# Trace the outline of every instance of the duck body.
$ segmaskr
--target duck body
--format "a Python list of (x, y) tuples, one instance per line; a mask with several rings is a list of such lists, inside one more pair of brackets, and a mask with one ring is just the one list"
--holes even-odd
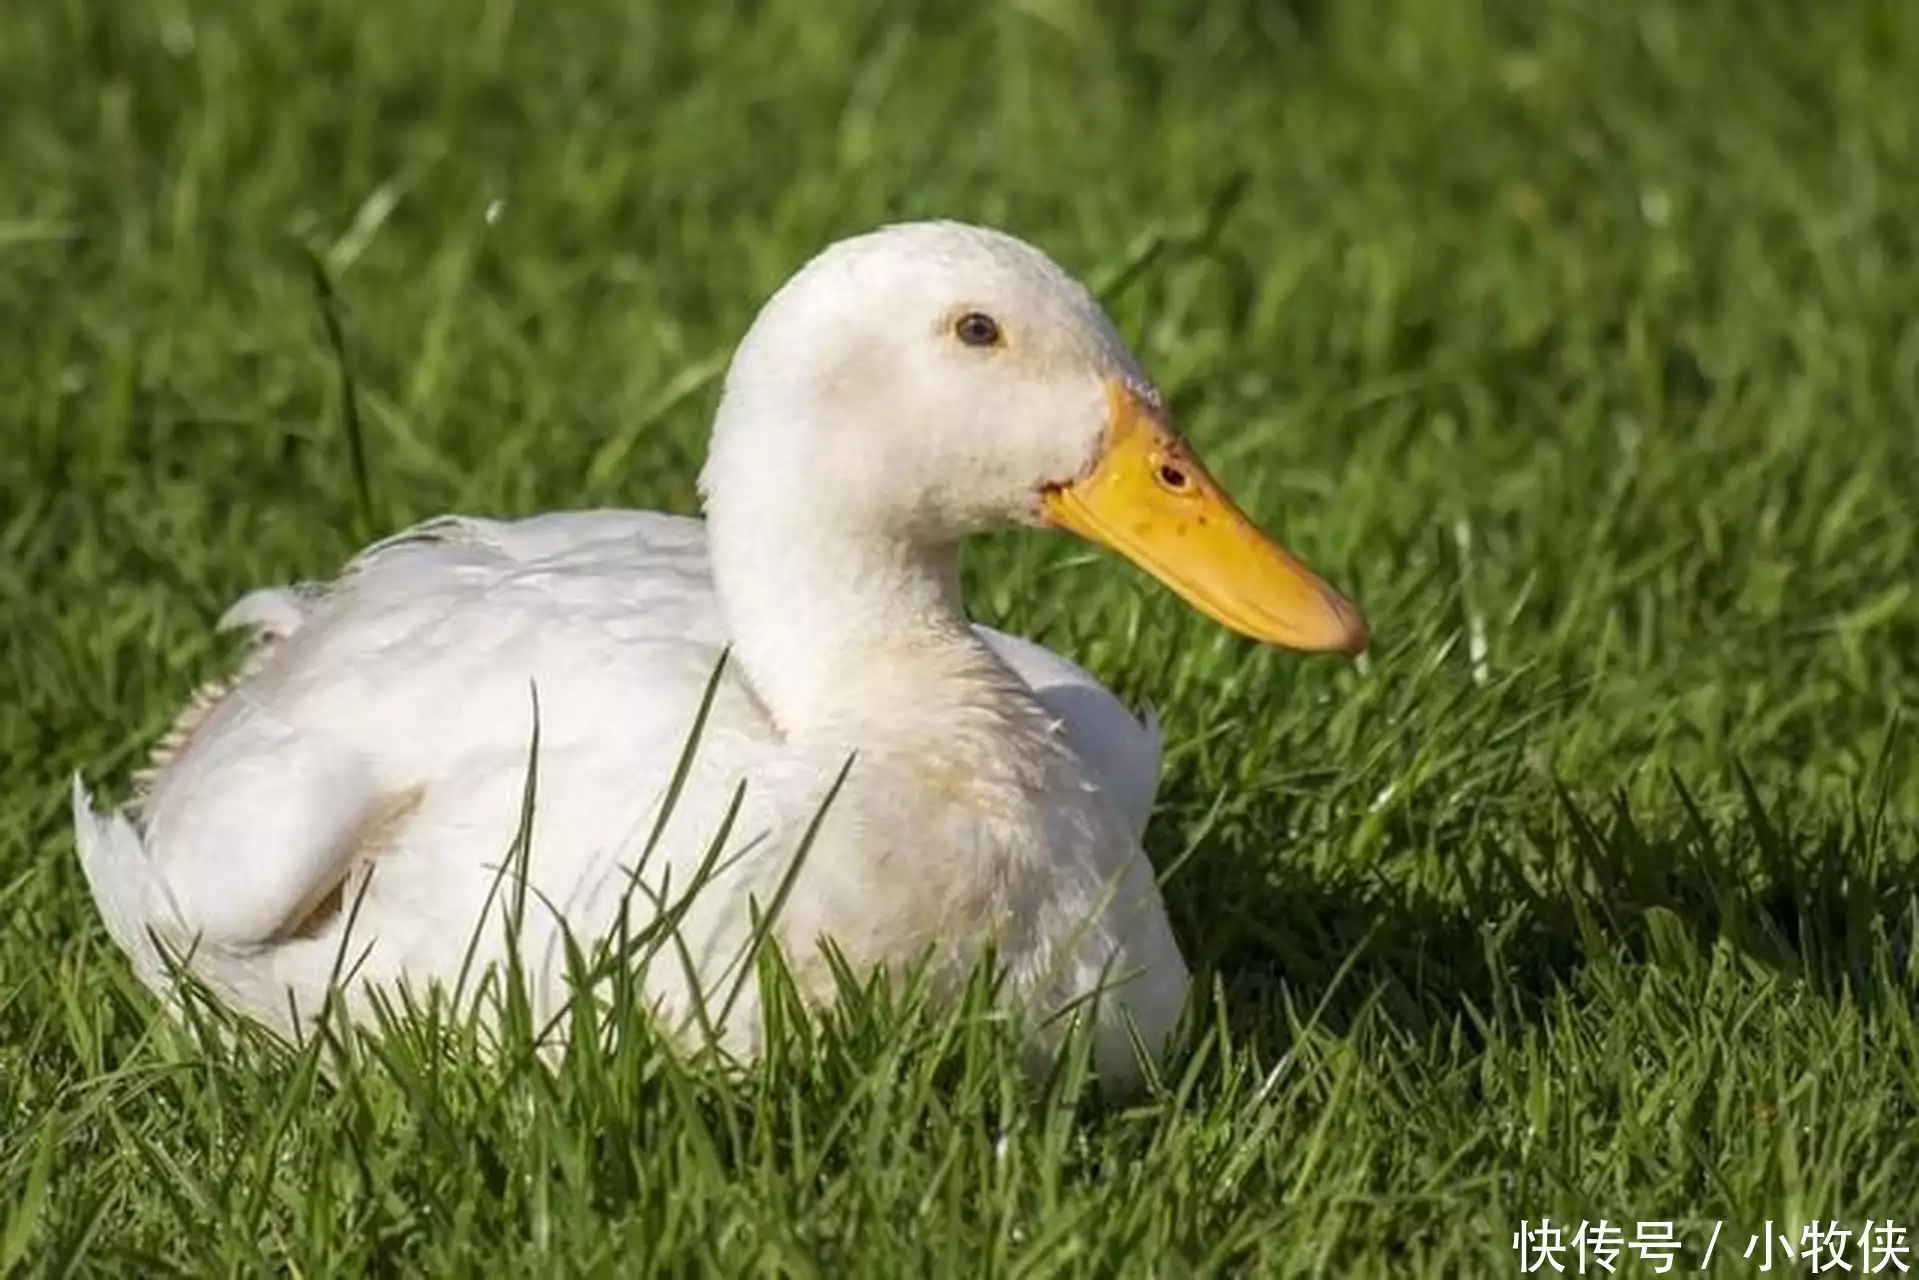
[[(297, 1035), (345, 971), (356, 974), (350, 993), (403, 981), (445, 987), (505, 956), (518, 867), (527, 880), (516, 932), (538, 1011), (551, 1018), (568, 995), (565, 943), (644, 933), (681, 896), (687, 908), (670, 945), (652, 947), (642, 986), (664, 1018), (681, 1025), (741, 992), (717, 1027), (730, 1051), (751, 1053), (760, 1024), (747, 902), (771, 903), (818, 819), (773, 930), (808, 995), (832, 994), (816, 944), (827, 938), (861, 971), (930, 961), (936, 978), (959, 980), (991, 938), (1011, 989), (1057, 1005), (1122, 978), (1130, 995), (1103, 1022), (1110, 1073), (1123, 1074), (1128, 1018), (1148, 1044), (1164, 1038), (1182, 1004), (1188, 975), (1139, 844), (1157, 784), (1161, 737), (1076, 665), (1038, 645), (981, 626), (970, 663), (902, 679), (901, 691), (938, 715), (902, 717), (897, 735), (786, 737), (725, 655), (729, 643), (698, 520), (644, 512), (594, 511), (503, 521), (444, 517), (369, 548), (334, 585), (255, 592), (231, 609), (227, 623), (255, 630), (256, 654), (154, 772), (137, 821), (76, 808), (83, 860), (103, 902), (130, 899), (107, 922), (155, 986), (165, 974), (149, 928), (234, 1008)], [(685, 757), (691, 765), (656, 837), (670, 782)]]
[(1366, 632), (1345, 599), (1257, 531), (1169, 424), (1161, 400), (1090, 294), (1032, 246), (987, 229), (933, 222), (888, 228), (830, 246), (766, 302), (731, 361), (701, 482), (705, 521), (643, 512), (581, 512), (505, 522), (447, 516), (373, 545), (329, 585), (255, 591), (225, 617), (257, 640), (237, 679), (192, 704), (162, 747), (134, 812), (97, 812), (75, 779), (76, 845), (104, 923), (149, 986), (171, 990), (167, 950), (236, 1011), (298, 1035), (335, 990), (362, 1013), (375, 991), (439, 987), (459, 998), (512, 948), (539, 1012), (554, 1021), (569, 993), (568, 955), (610, 940), (647, 940), (641, 986), (666, 1025), (750, 1057), (762, 1022), (753, 955), (763, 936), (777, 942), (804, 995), (819, 1001), (835, 992), (834, 954), (857, 975), (927, 964), (936, 986), (955, 986), (989, 950), (1001, 970), (1000, 998), (1030, 1023), (1033, 1064), (1048, 1063), (1071, 1022), (1091, 1018), (1095, 1067), (1112, 1088), (1133, 1086), (1176, 1023), (1189, 977), (1141, 841), (1157, 784), (1160, 737), (1069, 660), (969, 622), (960, 597), (959, 545), (987, 529), (1051, 525), (1121, 552), (1222, 623), (1274, 645), (1356, 652)]

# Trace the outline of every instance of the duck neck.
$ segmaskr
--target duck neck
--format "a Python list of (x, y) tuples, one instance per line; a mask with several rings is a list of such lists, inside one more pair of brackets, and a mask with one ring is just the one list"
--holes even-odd
[(855, 747), (874, 734), (896, 735), (930, 710), (987, 696), (1000, 666), (972, 630), (963, 611), (957, 545), (919, 545), (901, 538), (834, 525), (815, 510), (784, 515), (779, 505), (756, 505), (748, 511), (708, 504), (709, 556), (735, 664), (788, 738), (844, 738)]

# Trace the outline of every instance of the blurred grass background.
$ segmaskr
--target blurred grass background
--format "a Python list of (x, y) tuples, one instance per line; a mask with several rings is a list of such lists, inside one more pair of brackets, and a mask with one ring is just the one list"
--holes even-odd
[[(1113, 1274), (1478, 1271), (1510, 1265), (1521, 1219), (1676, 1219), (1693, 1268), (1718, 1221), (1721, 1270), (1765, 1222), (1919, 1220), (1919, 1050), (1911, 944), (1919, 914), (1919, 592), (1919, 10), (1902, 0), (1794, 6), (1682, 0), (783, 3), (197, 0), (45, 0), (12, 10), (0, 35), (0, 898), (0, 1266), (169, 1273), (402, 1271)], [(605, 1061), (547, 1074), (404, 1046), (329, 1084), (300, 1055), (213, 1045), (160, 1024), (98, 928), (74, 862), (65, 800), (71, 770), (114, 795), (191, 688), (229, 660), (209, 622), (249, 586), (329, 574), (366, 538), (449, 508), (494, 515), (603, 503), (687, 509), (724, 358), (765, 294), (826, 241), (886, 220), (925, 215), (991, 222), (1034, 240), (1095, 285), (1217, 470), (1251, 510), (1364, 603), (1378, 642), (1363, 669), (1254, 651), (1121, 566), (1050, 538), (996, 538), (968, 560), (976, 615), (1058, 646), (1167, 719), (1172, 760), (1150, 843), (1204, 991), (1184, 1065), (1153, 1099), (1116, 1113), (1060, 1090), (1025, 1096), (1005, 1045), (881, 1004), (850, 1010), (818, 1051), (731, 1082), (684, 1071), (640, 1030)], [(346, 444), (347, 399), (313, 286), (316, 262), (336, 290), (368, 460), (363, 494)]]

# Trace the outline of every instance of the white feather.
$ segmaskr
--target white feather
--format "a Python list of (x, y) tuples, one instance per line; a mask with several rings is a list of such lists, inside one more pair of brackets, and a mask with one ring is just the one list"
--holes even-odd
[[(149, 985), (167, 988), (150, 929), (240, 1011), (289, 1033), (302, 1029), (348, 961), (350, 1009), (376, 984), (453, 985), (475, 940), (481, 965), (506, 955), (498, 884), (534, 791), (521, 948), (543, 1010), (565, 998), (562, 943), (660, 923), (663, 903), (686, 893), (737, 792), (743, 797), (723, 861), (680, 920), (680, 944), (646, 971), (647, 995), (674, 1026), (734, 980), (753, 927), (849, 755), (856, 758), (781, 915), (778, 935), (814, 996), (832, 989), (815, 947), (826, 938), (861, 968), (900, 966), (928, 952), (955, 978), (991, 940), (1008, 970), (1010, 999), (1040, 1018), (1101, 988), (1095, 1048), (1102, 1071), (1119, 1084), (1137, 1078), (1126, 1021), (1153, 1047), (1165, 1042), (1188, 979), (1140, 843), (1157, 787), (1162, 741), (1077, 665), (1028, 641), (959, 622), (953, 542), (969, 531), (1026, 519), (1038, 485), (1082, 473), (1102, 435), (1102, 379), (1141, 376), (1088, 296), (1034, 250), (996, 234), (949, 227), (881, 233), (813, 264), (764, 311), (735, 361), (704, 482), (711, 522), (630, 511), (575, 512), (509, 522), (445, 516), (368, 547), (332, 585), (253, 591), (221, 623), (253, 629), (261, 642), (235, 684), (182, 730), (152, 780), (139, 819), (94, 811), (75, 779), (75, 824), (82, 862), (107, 929)], [(956, 302), (996, 307), (1017, 343), (997, 366), (946, 345), (937, 320)], [(710, 677), (730, 647), (735, 660), (719, 684), (683, 795), (652, 854), (644, 853)], [(752, 1052), (759, 1016), (751, 983), (718, 1030), (729, 1048)]]

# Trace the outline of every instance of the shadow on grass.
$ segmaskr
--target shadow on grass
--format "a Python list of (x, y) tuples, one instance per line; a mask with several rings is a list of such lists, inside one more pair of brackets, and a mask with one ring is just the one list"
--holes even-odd
[(1744, 812), (1715, 823), (1675, 779), (1682, 820), (1655, 834), (1642, 825), (1622, 796), (1596, 810), (1560, 790), (1558, 820), (1548, 827), (1483, 828), (1447, 848), (1448, 866), (1428, 884), (1391, 882), (1381, 870), (1399, 848), (1427, 858), (1447, 820), (1410, 807), (1396, 823), (1375, 868), (1329, 874), (1285, 862), (1266, 872), (1255, 858), (1215, 857), (1209, 882), (1168, 886), (1176, 913), (1186, 921), (1207, 920), (1206, 929), (1181, 928), (1191, 950), (1197, 971), (1220, 981), (1232, 1030), (1274, 1055), (1290, 1047), (1292, 1022), (1275, 1006), (1318, 1012), (1318, 1025), (1340, 1034), (1368, 1007), (1411, 1036), (1443, 1031), (1483, 1040), (1483, 1027), (1538, 1022), (1549, 1002), (1594, 964), (1682, 965), (1723, 945), (1787, 981), (1868, 1006), (1883, 999), (1910, 1000), (1919, 978), (1911, 952), (1919, 924), (1919, 842), (1910, 822), (1877, 809), (1797, 830), (1779, 825), (1741, 774)]

